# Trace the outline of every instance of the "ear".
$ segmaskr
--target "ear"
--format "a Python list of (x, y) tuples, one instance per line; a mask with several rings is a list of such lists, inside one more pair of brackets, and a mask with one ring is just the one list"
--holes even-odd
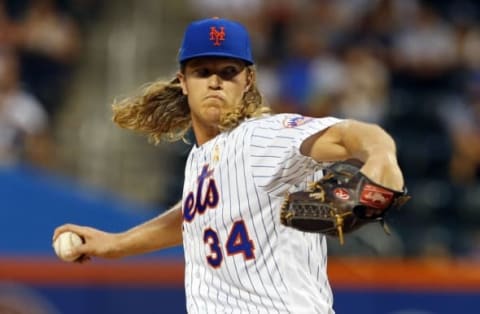
[(183, 94), (185, 95), (189, 95), (188, 94), (185, 81), (185, 75), (183, 73), (179, 72), (177, 74), (177, 78), (179, 79)]
[(247, 69), (247, 73), (246, 82), (247, 83), (245, 88), (244, 91), (245, 92), (249, 91), (251, 87), (254, 83), (255, 78), (254, 74), (251, 70)]

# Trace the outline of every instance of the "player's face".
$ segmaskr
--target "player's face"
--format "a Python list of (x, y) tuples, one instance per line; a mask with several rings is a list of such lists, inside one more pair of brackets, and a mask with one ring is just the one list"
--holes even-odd
[(207, 140), (214, 136), (218, 133), (218, 123), (222, 115), (232, 110), (236, 107), (242, 105), (244, 92), (248, 89), (248, 80), (247, 69), (244, 62), (235, 59), (223, 58), (197, 58), (187, 62), (184, 71), (178, 75), (180, 80), (183, 92), (188, 98), (191, 114), (192, 124), (198, 140), (199, 132), (208, 133)]

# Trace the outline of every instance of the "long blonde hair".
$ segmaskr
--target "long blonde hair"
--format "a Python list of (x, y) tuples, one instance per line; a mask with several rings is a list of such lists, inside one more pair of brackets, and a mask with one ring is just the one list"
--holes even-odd
[[(177, 78), (170, 81), (158, 81), (145, 85), (139, 94), (113, 103), (113, 121), (120, 127), (146, 134), (157, 145), (161, 140), (174, 141), (185, 139), (185, 135), (191, 126), (190, 110), (188, 103), (187, 96), (183, 94), (179, 79)], [(266, 104), (264, 98), (259, 91), (256, 81), (256, 71), (254, 66), (247, 66), (247, 73), (251, 83), (248, 90), (244, 94), (242, 105), (236, 108), (222, 117), (219, 124), (219, 131), (227, 131), (232, 129), (239, 125), (245, 119), (262, 115), (270, 112), (270, 108)]]

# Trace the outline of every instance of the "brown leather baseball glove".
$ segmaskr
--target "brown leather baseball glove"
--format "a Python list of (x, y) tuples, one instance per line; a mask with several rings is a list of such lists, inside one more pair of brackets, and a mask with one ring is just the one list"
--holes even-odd
[(400, 207), (411, 197), (407, 195), (406, 188), (402, 191), (396, 191), (382, 186), (372, 181), (360, 172), (362, 164), (359, 160), (348, 160), (335, 163), (325, 169), (324, 177), (316, 182), (310, 183), (308, 190), (290, 193), (286, 197), (281, 210), (281, 222), (285, 225), (303, 231), (338, 236), (341, 244), (345, 243), (343, 234), (349, 233), (368, 223), (379, 222), (383, 225), (385, 232), (390, 233), (384, 221), (384, 216), (389, 210)]

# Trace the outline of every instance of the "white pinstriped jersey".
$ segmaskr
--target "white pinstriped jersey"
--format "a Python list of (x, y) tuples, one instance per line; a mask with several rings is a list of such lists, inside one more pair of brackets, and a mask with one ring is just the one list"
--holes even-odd
[(223, 133), (199, 147), (195, 146), (190, 153), (186, 164), (183, 197), (183, 236), (186, 266), (185, 271), (185, 283), (188, 313), (332, 313), (332, 295), (326, 272), (327, 255), (326, 240), (323, 235), (302, 232), (280, 225), (280, 208), (286, 192), (304, 188), (307, 181), (318, 179), (321, 174), (321, 165), (309, 157), (301, 155), (299, 148), (302, 142), (311, 135), (332, 125), (340, 120), (333, 118), (312, 118), (289, 114), (280, 114), (246, 121), (230, 132)]

